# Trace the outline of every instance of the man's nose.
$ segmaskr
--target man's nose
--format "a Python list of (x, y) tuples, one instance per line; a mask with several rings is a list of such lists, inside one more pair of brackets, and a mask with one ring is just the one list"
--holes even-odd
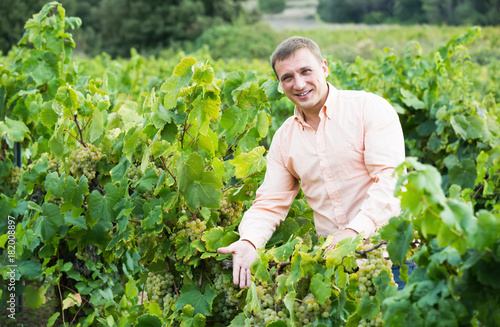
[(303, 77), (299, 76), (300, 77), (295, 77), (295, 81), (294, 86), (295, 89), (300, 90), (304, 88), (306, 84), (305, 79), (304, 81)]

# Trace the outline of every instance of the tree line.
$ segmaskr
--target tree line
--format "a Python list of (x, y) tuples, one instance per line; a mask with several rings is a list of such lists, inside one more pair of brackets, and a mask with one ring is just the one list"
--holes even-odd
[(348, 1), (340, 0), (319, 0), (317, 11), (321, 19), (327, 22), (344, 23), (366, 23), (370, 24), (389, 23), (414, 24), (477, 25), (496, 25), (500, 24), (500, 0), (352, 0)]
[[(240, 17), (244, 16), (243, 0), (138, 0), (59, 0), (66, 10), (66, 16), (75, 16), (81, 18), (82, 22), (81, 28), (74, 32), (74, 38), (78, 46), (77, 50), (89, 55), (105, 52), (113, 56), (128, 56), (131, 48), (135, 48), (140, 52), (163, 48), (179, 42), (195, 40), (199, 36), (207, 29), (213, 26), (231, 22)], [(48, 0), (24, 0), (16, 1), (0, 0), (0, 51), (6, 52), (19, 41), (24, 31), (24, 22), (40, 9)]]

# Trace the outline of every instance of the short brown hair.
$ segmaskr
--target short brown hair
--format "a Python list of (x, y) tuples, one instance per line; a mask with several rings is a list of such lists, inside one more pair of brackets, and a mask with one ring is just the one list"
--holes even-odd
[(272, 67), (276, 75), (275, 65), (277, 61), (281, 61), (286, 59), (293, 55), (296, 51), (300, 49), (305, 48), (309, 49), (313, 55), (317, 58), (319, 62), (323, 61), (319, 46), (312, 40), (304, 37), (297, 36), (293, 36), (280, 43), (271, 56), (271, 61)]

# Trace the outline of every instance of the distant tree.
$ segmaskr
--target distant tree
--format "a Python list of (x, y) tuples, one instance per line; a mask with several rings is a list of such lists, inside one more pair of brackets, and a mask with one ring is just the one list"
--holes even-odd
[(20, 40), (24, 32), (24, 26), (25, 22), (41, 9), (45, 1), (41, 0), (26, 0), (22, 1), (0, 0), (0, 51), (5, 53)]
[(286, 0), (259, 0), (258, 2), (258, 6), (259, 8), (262, 12), (272, 14), (279, 13), (283, 12), (286, 7)]

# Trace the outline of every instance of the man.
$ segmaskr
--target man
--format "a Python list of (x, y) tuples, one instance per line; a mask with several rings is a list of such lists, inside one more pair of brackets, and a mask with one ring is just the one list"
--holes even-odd
[(308, 203), (314, 212), (314, 222), (318, 236), (334, 235), (334, 245), (344, 238), (353, 237), (360, 233), (367, 237), (371, 236), (378, 228), (400, 212), (399, 201), (394, 196), (396, 181), (392, 175), (394, 170), (405, 159), (403, 132), (396, 112), (386, 100), (374, 94), (361, 91), (340, 91), (325, 81), (328, 74), (327, 62), (323, 58), (316, 43), (310, 39), (299, 37), (291, 37), (280, 44), (271, 57), (272, 66), (282, 89), (288, 98), (295, 104), (294, 115), (285, 121), (275, 134), (267, 158), (267, 168), (264, 180), (256, 193), (256, 198), (252, 206), (245, 214), (239, 227), (240, 239), (227, 247), (217, 249), (222, 254), (232, 253), (233, 259), (233, 283), (243, 288), (251, 285), (251, 265), (256, 259), (256, 251), (265, 244), (277, 227), (286, 217), (290, 206), (301, 187)]

